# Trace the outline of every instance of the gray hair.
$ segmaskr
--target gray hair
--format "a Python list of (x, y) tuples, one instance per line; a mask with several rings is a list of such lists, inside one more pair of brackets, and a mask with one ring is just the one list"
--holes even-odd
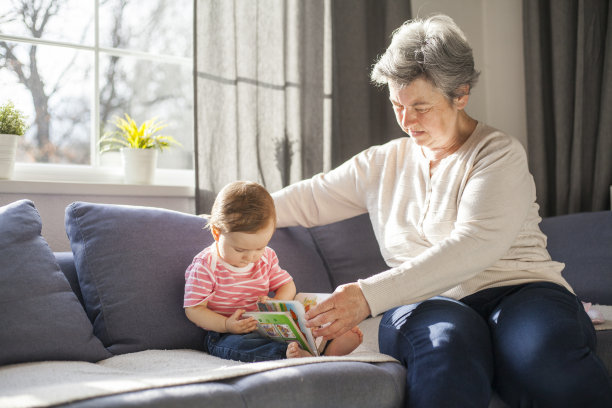
[[(435, 15), (423, 20), (419, 19), (409, 20), (393, 32), (391, 44), (375, 64), (372, 70), (371, 77), (372, 82), (378, 85), (387, 85), (390, 81), (403, 87), (420, 77), (427, 79), (451, 101), (468, 93), (476, 83), (480, 73), (474, 69), (474, 63), (472, 50), (464, 34), (452, 19), (445, 15)], [(463, 85), (469, 85), (468, 90), (462, 89)]]

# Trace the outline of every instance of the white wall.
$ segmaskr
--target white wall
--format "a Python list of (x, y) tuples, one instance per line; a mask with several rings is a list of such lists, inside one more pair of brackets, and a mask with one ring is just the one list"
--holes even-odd
[[(90, 187), (83, 193), (74, 192), (74, 187), (69, 187), (66, 193), (40, 193), (41, 188), (32, 188), (35, 193), (27, 192), (27, 188), (19, 187), (23, 192), (1, 192), (11, 190), (4, 185), (9, 183), (13, 184), (19, 182), (11, 181), (0, 181), (0, 207), (21, 199), (27, 199), (32, 200), (41, 216), (43, 226), (42, 234), (53, 251), (70, 251), (69, 242), (66, 235), (64, 224), (64, 215), (66, 206), (75, 201), (81, 201), (99, 203), (134, 205), (157, 207), (195, 214), (195, 198), (179, 196), (133, 195), (126, 193), (122, 195), (106, 195), (92, 192)], [(59, 183), (58, 188), (65, 188), (64, 184)]]
[(522, 0), (411, 0), (413, 17), (425, 17), (435, 13), (447, 14), (459, 25), (466, 35), (473, 49), (476, 67), (481, 73), (479, 82), (472, 92), (467, 111), (476, 119), (498, 128), (516, 137), (527, 147), (526, 136), (526, 118), (524, 82), (524, 64), (522, 34)]

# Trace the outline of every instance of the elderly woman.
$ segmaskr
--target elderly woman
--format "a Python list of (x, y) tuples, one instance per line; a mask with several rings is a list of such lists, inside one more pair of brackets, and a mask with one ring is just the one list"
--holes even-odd
[(493, 388), (510, 406), (569, 407), (610, 407), (612, 390), (605, 367), (594, 353), (595, 334), (591, 321), (561, 273), (563, 264), (552, 261), (546, 249), (546, 238), (540, 231), (535, 189), (522, 146), (517, 140), (469, 116), (465, 110), (471, 90), (477, 79), (471, 48), (461, 30), (449, 17), (438, 15), (425, 20), (406, 21), (394, 34), (390, 46), (374, 66), (371, 76), (374, 83), (388, 86), (390, 100), (400, 128), (409, 136), (367, 149), (334, 170), (290, 186), (274, 194), (280, 226), (296, 225), (311, 226), (330, 223), (368, 212), (382, 254), (390, 268), (366, 279), (339, 287), (330, 299), (314, 308), (308, 316), (311, 327), (332, 323), (315, 331), (317, 336), (336, 338), (369, 316), (383, 315), (379, 328), (379, 350), (395, 357), (407, 367), (406, 404), (411, 407), (488, 407)]

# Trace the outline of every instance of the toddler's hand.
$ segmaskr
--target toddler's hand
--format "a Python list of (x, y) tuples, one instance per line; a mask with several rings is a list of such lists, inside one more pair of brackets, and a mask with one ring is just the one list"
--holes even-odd
[(270, 301), (268, 300), (272, 300), (267, 296), (259, 296), (258, 298), (258, 302), (260, 303), (264, 303)]
[(254, 331), (257, 327), (257, 321), (253, 317), (249, 317), (242, 319), (241, 317), (245, 310), (243, 309), (237, 309), (231, 316), (226, 319), (225, 325), (227, 332), (235, 334), (241, 334), (248, 333)]

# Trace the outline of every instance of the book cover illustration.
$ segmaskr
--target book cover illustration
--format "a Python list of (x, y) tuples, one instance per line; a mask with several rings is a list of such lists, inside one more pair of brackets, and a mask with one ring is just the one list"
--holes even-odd
[(250, 315), (257, 319), (258, 323), (258, 330), (261, 335), (276, 341), (292, 342), (297, 341), (302, 349), (307, 350), (312, 353), (311, 347), (290, 313), (286, 312), (249, 312), (244, 315)]
[(257, 303), (259, 312), (249, 312), (244, 314), (244, 316), (253, 316), (258, 322), (258, 333), (273, 340), (289, 342), (297, 341), (303, 349), (309, 352), (314, 356), (320, 355), (326, 343), (320, 338), (315, 339), (310, 329), (306, 325), (305, 313), (311, 307), (325, 298), (331, 296), (328, 294), (306, 293), (298, 293), (295, 297), (293, 301), (270, 300), (264, 303)]

